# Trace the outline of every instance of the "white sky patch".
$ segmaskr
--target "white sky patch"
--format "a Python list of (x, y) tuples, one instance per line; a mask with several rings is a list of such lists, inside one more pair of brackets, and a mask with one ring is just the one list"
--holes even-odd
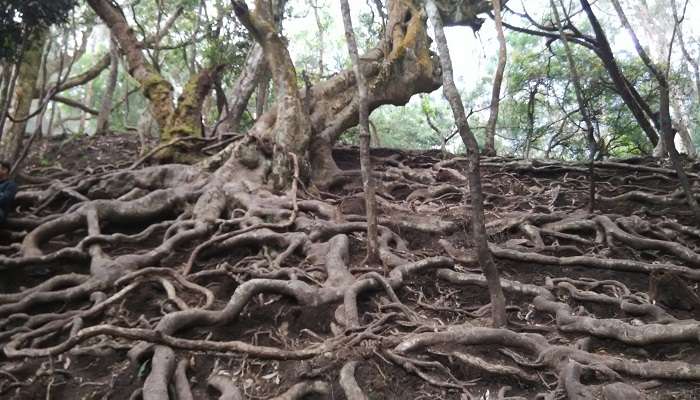
[[(456, 83), (463, 93), (473, 91), (482, 80), (492, 78), (489, 66), (490, 58), (496, 56), (498, 47), (494, 22), (487, 18), (476, 37), (470, 28), (462, 27), (445, 28), (452, 59)], [(304, 48), (305, 44), (295, 40), (304, 36), (314, 42), (317, 29), (313, 14), (309, 9), (307, 0), (291, 0), (289, 3), (293, 10), (300, 10), (295, 13), (306, 15), (300, 18), (292, 18), (285, 21), (285, 31), (290, 40), (290, 52), (295, 60), (309, 49)], [(595, 2), (593, 6), (595, 14), (604, 22), (604, 29), (611, 30), (610, 23), (618, 30), (618, 34), (609, 37), (614, 52), (637, 56), (632, 40), (625, 30), (619, 29), (620, 23), (611, 6), (606, 2), (602, 8)], [(339, 2), (332, 0), (319, 0), (325, 11), (334, 20), (324, 38), (329, 43), (343, 43), (344, 34), (341, 19)], [(687, 42), (700, 33), (700, 25), (691, 22), (700, 20), (700, 2), (696, 0), (689, 0), (683, 28)], [(527, 11), (537, 20), (541, 20), (543, 15), (547, 14), (549, 9), (549, 0), (527, 0)], [(345, 46), (330, 46), (326, 44), (326, 66), (334, 69), (330, 61), (335, 58), (347, 58), (347, 50)], [(359, 25), (359, 14), (368, 10), (367, 2), (356, 1), (351, 4), (355, 30)], [(622, 1), (622, 5), (634, 25), (636, 17), (632, 0)], [(654, 38), (649, 38), (642, 29), (637, 29), (637, 33), (643, 45), (648, 46)], [(680, 62), (681, 53), (676, 40), (672, 64)], [(523, 2), (512, 0), (507, 4), (518, 12), (522, 11)], [(659, 1), (662, 6), (670, 7), (670, 0), (648, 0), (651, 8)], [(511, 14), (505, 14), (505, 20), (519, 25), (524, 24)], [(694, 52), (700, 51), (700, 45), (696, 42), (688, 44)], [(578, 24), (587, 23), (580, 13), (574, 18)], [(577, 1), (572, 3), (572, 10), (580, 10)], [(675, 0), (679, 8), (684, 4), (684, 0)], [(442, 96), (441, 91), (437, 91), (431, 96)], [(672, 27), (672, 20), (666, 25)], [(506, 36), (510, 32), (506, 28)]]

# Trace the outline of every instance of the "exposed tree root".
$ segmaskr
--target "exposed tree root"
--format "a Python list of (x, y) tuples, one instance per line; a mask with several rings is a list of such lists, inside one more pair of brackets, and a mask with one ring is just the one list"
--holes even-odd
[[(426, 155), (397, 152), (375, 158), (379, 211), (379, 252), (388, 273), (361, 264), (366, 222), (357, 201), (358, 175), (345, 174), (332, 194), (299, 185), (283, 193), (269, 191), (258, 173), (231, 161), (212, 173), (196, 167), (167, 165), (72, 176), (23, 190), (18, 197), (20, 213), (2, 237), (0, 295), (0, 396), (23, 393), (40, 381), (56, 395), (72, 375), (85, 355), (113, 360), (121, 369), (107, 372), (123, 378), (126, 369), (139, 370), (145, 380), (131, 382), (128, 392), (153, 400), (199, 398), (217, 392), (220, 399), (255, 398), (298, 399), (314, 393), (326, 399), (337, 379), (346, 399), (368, 399), (378, 391), (377, 380), (393, 386), (391, 374), (409, 374), (403, 397), (416, 398), (419, 391), (439, 398), (480, 398), (488, 386), (502, 399), (567, 397), (585, 399), (641, 394), (641, 380), (700, 381), (700, 367), (694, 363), (700, 338), (700, 311), (673, 296), (680, 289), (693, 291), (700, 280), (700, 229), (685, 223), (682, 196), (675, 190), (672, 171), (662, 166), (616, 162), (596, 163), (601, 212), (587, 213), (587, 168), (574, 164), (526, 162), (493, 158), (484, 161), (490, 250), (508, 277), (502, 282), (509, 304), (508, 329), (483, 328), (489, 309), (486, 282), (476, 263), (462, 203), (470, 201), (463, 172), (467, 166), (458, 157), (439, 162)], [(662, 275), (678, 278), (682, 286), (668, 288), (653, 280)], [(31, 368), (35, 361), (54, 365), (39, 372)], [(218, 369), (219, 357), (229, 365)]]

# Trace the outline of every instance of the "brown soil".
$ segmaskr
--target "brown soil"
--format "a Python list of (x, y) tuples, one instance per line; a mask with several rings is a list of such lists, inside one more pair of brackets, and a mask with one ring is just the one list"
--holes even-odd
[[(314, 378), (331, 383), (330, 399), (346, 399), (338, 381), (338, 371), (347, 359), (360, 359), (355, 378), (369, 399), (466, 399), (460, 390), (439, 388), (378, 355), (375, 343), (365, 342), (363, 346), (338, 350), (303, 361), (269, 361), (237, 354), (177, 350), (178, 356), (190, 359), (189, 379), (195, 399), (216, 398), (219, 394), (205, 384), (213, 369), (231, 371), (247, 398), (271, 398), (299, 381), (300, 373), (316, 371)], [(142, 385), (151, 365), (133, 365), (124, 355), (134, 342), (116, 339), (117, 347), (98, 356), (65, 354), (53, 359), (8, 359), (0, 352), (0, 370), (12, 371), (13, 379), (0, 375), (0, 399), (127, 399)], [(544, 169), (508, 168), (509, 159), (486, 159), (483, 171), (487, 204), (487, 222), (499, 220), (510, 214), (543, 214), (583, 212), (586, 206), (587, 177), (584, 172), (562, 168)], [(317, 342), (308, 332), (326, 338), (334, 335), (330, 328), (337, 305), (301, 306), (286, 297), (268, 294), (257, 296), (231, 324), (186, 330), (180, 337), (217, 340), (239, 340), (258, 345), (300, 349)], [(381, 215), (397, 226), (395, 230), (409, 245), (411, 260), (446, 254), (438, 240), (447, 240), (457, 248), (470, 250), (470, 231), (462, 196), (447, 196), (427, 202), (405, 200), (416, 188), (409, 185), (392, 187), (384, 182), (396, 208), (380, 207)], [(57, 171), (66, 172), (127, 165), (138, 158), (138, 140), (132, 135), (108, 135), (40, 141), (26, 163), (31, 176), (50, 176)], [(458, 286), (438, 279), (432, 273), (411, 277), (397, 293), (401, 301), (424, 318), (444, 324), (487, 324), (487, 318), (469, 318), (463, 311), (477, 309), (490, 301), (486, 290), (470, 286)], [(598, 269), (583, 266), (563, 267), (496, 259), (503, 278), (542, 285), (546, 278), (565, 277), (620, 281), (633, 292), (648, 292), (648, 274)], [(548, 390), (544, 386), (467, 367), (448, 357), (438, 355), (431, 358), (445, 364), (459, 381), (474, 381), (468, 390), (474, 398), (485, 399), (506, 385), (512, 387), (508, 395), (529, 398)], [(628, 346), (612, 339), (597, 338), (592, 341), (590, 352), (643, 360), (682, 360), (692, 364), (700, 363), (700, 347), (695, 343), (672, 343), (643, 347)], [(159, 319), (168, 304), (161, 286), (146, 284), (108, 312), (110, 319), (128, 324)], [(672, 218), (691, 226), (688, 209), (682, 205), (645, 204), (631, 201), (600, 203), (600, 213), (624, 216), (638, 215), (653, 224)], [(630, 176), (622, 185), (614, 170), (599, 171), (599, 195), (610, 197), (645, 188), (665, 195), (676, 190), (675, 179), (635, 180), (643, 174), (619, 170), (617, 174)], [(20, 291), (20, 287), (31, 287), (57, 274), (86, 269), (84, 265), (63, 265), (59, 268), (1, 271), (0, 293)], [(439, 159), (439, 153), (373, 149), (372, 155), (380, 171), (399, 162), (401, 168), (427, 169)], [(510, 320), (532, 328), (553, 327), (552, 315), (532, 310), (532, 297), (507, 294)], [(700, 397), (700, 389), (693, 382), (661, 381), (659, 387), (645, 391), (649, 399), (692, 399)], [(627, 322), (633, 318), (610, 305), (578, 301), (559, 291), (559, 299), (600, 318), (619, 318)], [(343, 214), (363, 214), (364, 206), (358, 184), (334, 191), (335, 203)], [(400, 227), (399, 221), (416, 216), (434, 221), (457, 222), (458, 230), (445, 235)], [(634, 249), (621, 245), (611, 250), (613, 257), (680, 264), (678, 259), (657, 250)], [(237, 249), (235, 254), (207, 254), (198, 270), (211, 269), (223, 260), (233, 264), (247, 256), (257, 254), (258, 249)], [(228, 276), (208, 283), (216, 295), (215, 310), (222, 307), (239, 284)], [(452, 346), (456, 349), (496, 362), (507, 363), (509, 359), (500, 354), (497, 346)], [(533, 249), (517, 228), (495, 232), (489, 241)], [(341, 169), (352, 170), (360, 167), (356, 148), (336, 149), (334, 155)], [(367, 324), (386, 296), (360, 296), (358, 307)], [(350, 245), (350, 266), (360, 266), (364, 250), (362, 235), (353, 234)], [(570, 344), (587, 335), (555, 331), (546, 334), (552, 343)], [(88, 302), (31, 307), (31, 314), (88, 306)], [(170, 265), (181, 265), (194, 247), (194, 242), (167, 258)], [(146, 241), (130, 247), (110, 249), (111, 254), (126, 254), (158, 244)], [(579, 245), (581, 254), (599, 254), (602, 244)], [(700, 237), (684, 236), (684, 244), (696, 250), (700, 247)], [(545, 245), (572, 245), (568, 241), (545, 236)], [(691, 317), (689, 312), (668, 309), (669, 313), (680, 319)], [(458, 160), (450, 167), (463, 172), (466, 164)], [(551, 375), (543, 374), (541, 380), (556, 385)], [(397, 325), (396, 333), (406, 334), (411, 329)], [(465, 189), (465, 184), (448, 178), (447, 182)], [(182, 296), (185, 301), (195, 305), (197, 297)], [(593, 376), (586, 383), (602, 383), (602, 378)], [(302, 261), (293, 257), (285, 261), (291, 265)], [(656, 162), (643, 159), (644, 166)], [(80, 239), (62, 238), (65, 243)], [(390, 329), (382, 334), (391, 338)], [(633, 385), (642, 381), (629, 379)], [(466, 269), (476, 265), (459, 265)], [(688, 169), (699, 169), (696, 163)]]

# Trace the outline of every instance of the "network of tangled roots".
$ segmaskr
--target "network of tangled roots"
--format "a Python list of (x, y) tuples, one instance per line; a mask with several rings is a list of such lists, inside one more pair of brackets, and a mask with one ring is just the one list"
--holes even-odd
[[(582, 165), (493, 158), (483, 159), (489, 241), (501, 272), (509, 306), (509, 327), (501, 329), (490, 328), (487, 288), (470, 247), (465, 159), (426, 154), (377, 150), (374, 155), (379, 197), (382, 268), (363, 265), (365, 220), (358, 176), (346, 170), (356, 168), (354, 150), (336, 151), (337, 162), (347, 171), (328, 192), (306, 187), (297, 181), (287, 193), (273, 193), (234, 169), (223, 167), (211, 174), (195, 166), (171, 165), (89, 172), (22, 189), (18, 196), (19, 214), (8, 222), (0, 265), (3, 286), (0, 301), (0, 395), (4, 398), (141, 398), (151, 400), (217, 397), (221, 399), (376, 398), (485, 398), (487, 390), (499, 399), (540, 398), (607, 399), (637, 398), (675, 390), (680, 397), (694, 398), (693, 387), (680, 381), (700, 381), (700, 345), (699, 305), (692, 286), (700, 279), (700, 229), (694, 227), (671, 170), (645, 160), (597, 163), (597, 213), (587, 213), (587, 169)], [(685, 302), (673, 295), (686, 290)], [(698, 175), (690, 173), (697, 190)]]

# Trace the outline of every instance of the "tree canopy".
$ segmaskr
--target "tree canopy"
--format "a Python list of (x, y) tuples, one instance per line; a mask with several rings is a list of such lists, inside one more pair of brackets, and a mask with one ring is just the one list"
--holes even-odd
[(50, 1), (32, 0), (4, 0), (0, 6), (0, 37), (2, 41), (0, 45), (0, 60), (15, 59), (20, 56), (22, 45), (26, 40), (26, 34), (37, 26), (41, 25), (48, 26), (65, 22), (70, 15), (73, 8), (79, 0), (55, 0)]

